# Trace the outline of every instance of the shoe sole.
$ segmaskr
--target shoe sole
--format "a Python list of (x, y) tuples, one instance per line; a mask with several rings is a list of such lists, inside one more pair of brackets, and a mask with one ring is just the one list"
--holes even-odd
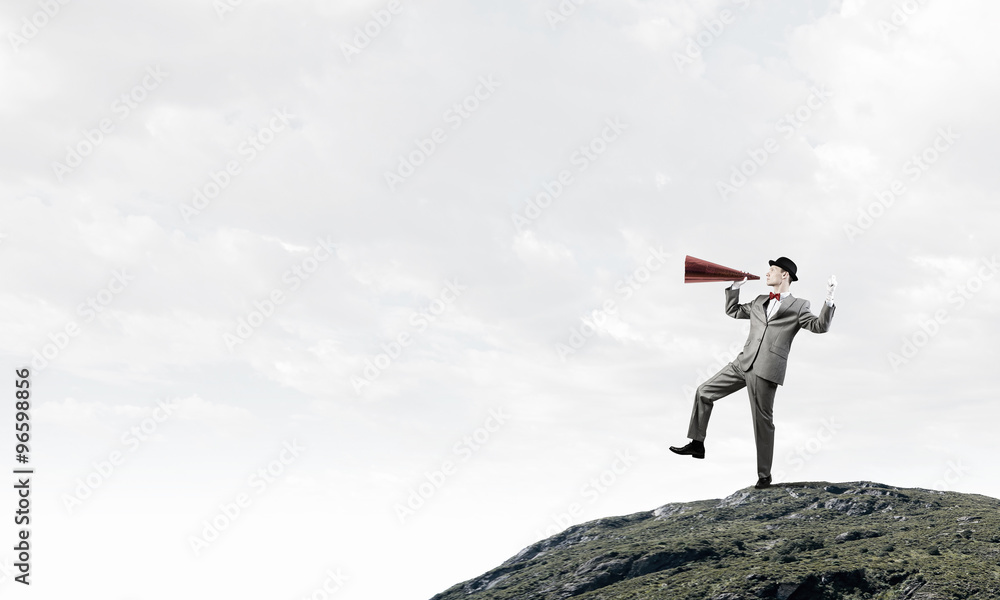
[(676, 454), (683, 456), (692, 456), (693, 458), (700, 459), (704, 459), (706, 455), (702, 454), (699, 454), (701, 455), (685, 452), (679, 452), (672, 450), (670, 450)]

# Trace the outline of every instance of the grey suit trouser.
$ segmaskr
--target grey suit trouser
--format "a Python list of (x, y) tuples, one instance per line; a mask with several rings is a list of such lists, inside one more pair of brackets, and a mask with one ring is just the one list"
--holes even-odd
[(731, 362), (697, 388), (687, 436), (693, 440), (704, 441), (711, 412), (715, 401), (746, 387), (748, 391), (753, 422), (757, 456), (758, 477), (770, 477), (774, 445), (774, 427), (772, 417), (774, 398), (777, 387), (776, 383), (759, 377), (751, 370), (744, 372), (735, 362)]

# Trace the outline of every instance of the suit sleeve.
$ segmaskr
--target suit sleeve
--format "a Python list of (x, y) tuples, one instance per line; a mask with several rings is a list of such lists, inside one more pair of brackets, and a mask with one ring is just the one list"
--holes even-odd
[(812, 314), (810, 310), (810, 303), (805, 301), (804, 309), (799, 313), (799, 323), (801, 328), (806, 329), (814, 333), (824, 333), (829, 330), (835, 310), (835, 306), (831, 306), (824, 301), (822, 308), (818, 317)]
[(743, 304), (739, 304), (739, 289), (733, 289), (731, 287), (725, 289), (726, 297), (726, 314), (731, 317), (737, 319), (750, 319), (750, 303)]

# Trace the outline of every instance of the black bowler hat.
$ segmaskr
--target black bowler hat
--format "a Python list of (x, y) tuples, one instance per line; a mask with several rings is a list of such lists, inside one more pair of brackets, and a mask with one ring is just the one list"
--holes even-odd
[(789, 273), (791, 281), (797, 281), (798, 279), (796, 275), (797, 268), (794, 262), (786, 257), (780, 257), (775, 260), (769, 260), (769, 266), (777, 266)]

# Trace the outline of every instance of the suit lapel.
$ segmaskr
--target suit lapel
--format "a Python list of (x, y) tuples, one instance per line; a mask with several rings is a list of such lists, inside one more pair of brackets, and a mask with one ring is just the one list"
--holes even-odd
[(791, 302), (782, 302), (777, 311), (772, 317), (771, 320), (773, 320), (777, 318), (787, 311), (791, 306), (799, 301), (798, 297), (793, 297)]
[(767, 299), (768, 296), (760, 295), (753, 304), (753, 309), (757, 312), (759, 317), (764, 323), (768, 322), (766, 311), (764, 307), (764, 303)]

